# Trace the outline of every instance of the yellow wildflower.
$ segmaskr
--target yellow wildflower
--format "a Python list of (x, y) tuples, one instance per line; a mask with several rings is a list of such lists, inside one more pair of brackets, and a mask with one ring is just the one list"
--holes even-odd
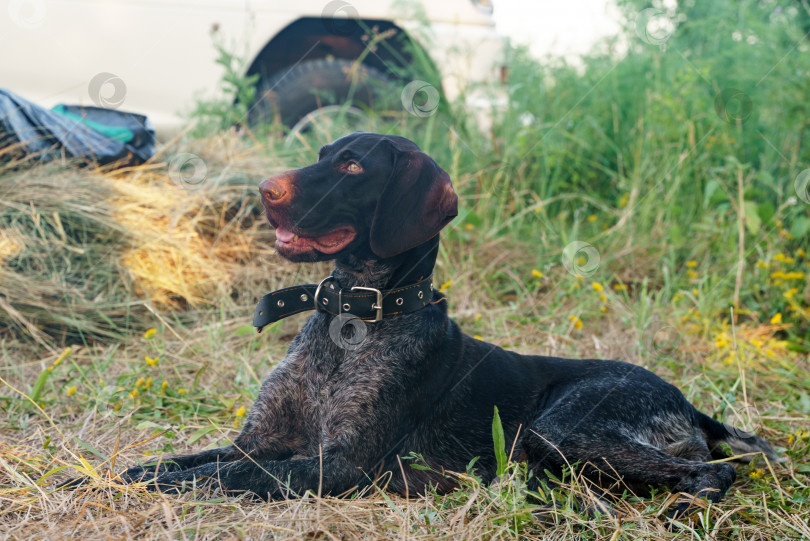
[(147, 339), (151, 339), (153, 337), (157, 334), (157, 329), (155, 328), (151, 328), (144, 332), (143, 337), (143, 338)]
[(71, 348), (69, 347), (63, 351), (53, 363), (54, 367), (59, 365), (60, 364), (69, 356), (71, 352)]
[(444, 293), (448, 288), (452, 286), (452, 280), (450, 280), (441, 285), (439, 289), (439, 292)]
[(624, 208), (627, 204), (629, 201), (629, 193), (624, 193), (620, 199), (619, 204), (619, 208)]
[(164, 380), (161, 385), (161, 391), (165, 393), (166, 390), (168, 386), (168, 381)]
[(756, 266), (757, 268), (766, 269), (769, 267), (769, 263), (766, 262), (762, 260), (758, 260), (756, 264)]
[(796, 288), (792, 288), (787, 291), (784, 292), (783, 295), (786, 299), (792, 299), (798, 291), (798, 289)]
[(600, 293), (599, 297), (600, 299), (603, 303), (607, 303), (607, 298), (605, 294), (604, 293)]
[(686, 262), (686, 267), (689, 268), (695, 268), (698, 266), (698, 262), (695, 260), (690, 260)]
[(69, 387), (66, 392), (66, 394), (69, 398), (70, 397), (76, 392), (77, 388), (75, 385), (70, 387)]
[(543, 278), (544, 274), (538, 270), (536, 269), (532, 269), (531, 273), (534, 277), (539, 279)]
[(697, 297), (699, 294), (699, 290), (696, 288), (692, 290), (692, 292), (693, 296)]
[(575, 329), (580, 330), (583, 328), (583, 323), (581, 319), (577, 316), (573, 315), (569, 316), (569, 321), (571, 321)]
[(139, 377), (136, 381), (135, 383), (136, 387), (140, 387), (144, 385), (145, 381), (146, 381), (144, 377)]
[(588, 222), (594, 222), (597, 220), (597, 216), (595, 215), (589, 215), (587, 219)]
[(691, 269), (688, 269), (687, 272), (688, 277), (693, 280), (698, 279), (699, 275), (697, 272)]
[(151, 377), (152, 376), (148, 377), (144, 385), (145, 388), (151, 388), (151, 386), (153, 382), (153, 378)]
[(797, 251), (797, 255), (801, 257), (805, 257), (806, 255), (806, 253), (802, 248), (798, 248)]
[(775, 271), (770, 274), (771, 279), (775, 281), (782, 280), (805, 280), (805, 274), (801, 272), (797, 271), (786, 272), (782, 271)]
[(627, 289), (627, 285), (619, 283), (613, 285), (614, 290), (619, 291), (626, 291)]
[(761, 478), (765, 475), (763, 470), (756, 470), (749, 473), (749, 477), (754, 478)]
[(776, 325), (781, 324), (782, 322), (782, 316), (781, 312), (778, 312), (771, 318), (770, 323)]
[(483, 341), (483, 337), (482, 337), (479, 335), (474, 335), (473, 337), (474, 339)]
[(601, 306), (600, 311), (604, 313), (607, 312), (607, 306), (603, 306), (605, 305)]
[(810, 434), (806, 431), (799, 429), (793, 433), (789, 434), (788, 441), (790, 443), (797, 442), (806, 439)]
[(177, 391), (178, 394), (185, 394), (187, 391), (187, 389), (185, 388), (178, 388)]
[(475, 316), (475, 321), (479, 321), (482, 317), (482, 314), (480, 313), (476, 313)]
[(153, 357), (145, 356), (145, 361), (148, 365), (152, 367), (156, 366), (159, 362), (159, 357)]
[(466, 230), (471, 230), (475, 228), (474, 224), (468, 223), (464, 225)]
[(129, 395), (132, 399), (136, 399), (138, 397), (139, 393), (138, 389), (136, 388), (134, 389), (128, 393)]
[(597, 282), (592, 282), (592, 284), (591, 284), (593, 289), (598, 292), (602, 292), (604, 288), (603, 287), (601, 283)]
[(237, 417), (241, 417), (244, 416), (245, 412), (245, 408), (243, 404), (235, 413), (236, 418)]

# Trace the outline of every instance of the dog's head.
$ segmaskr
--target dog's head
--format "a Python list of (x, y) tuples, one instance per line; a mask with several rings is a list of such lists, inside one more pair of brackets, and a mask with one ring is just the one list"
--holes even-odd
[(267, 218), (276, 231), (276, 248), (279, 254), (293, 261), (316, 261), (339, 258), (349, 253), (364, 258), (386, 259), (405, 252), (435, 237), (443, 227), (457, 215), (457, 198), (448, 175), (412, 141), (401, 137), (358, 132), (339, 139), (320, 149), (318, 163), (300, 169), (288, 171), (263, 181), (259, 187)]

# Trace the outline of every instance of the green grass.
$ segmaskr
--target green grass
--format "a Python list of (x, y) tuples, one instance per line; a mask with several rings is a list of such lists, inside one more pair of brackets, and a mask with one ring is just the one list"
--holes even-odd
[[(0, 273), (0, 530), (12, 537), (83, 535), (89, 537), (255, 537), (268, 534), (291, 537), (552, 538), (640, 538), (779, 539), (808, 537), (810, 425), (810, 258), (810, 208), (795, 182), (810, 165), (807, 16), (802, 3), (762, 4), (724, 0), (680, 8), (678, 29), (661, 45), (646, 44), (628, 21), (629, 50), (621, 59), (595, 54), (576, 67), (532, 60), (520, 49), (511, 50), (508, 104), (485, 134), (461, 102), (446, 103), (426, 119), (393, 110), (367, 119), (372, 129), (413, 138), (448, 171), (460, 196), (460, 216), (445, 230), (435, 275), (449, 297), (451, 314), (467, 333), (517, 351), (577, 357), (619, 358), (645, 366), (679, 386), (700, 410), (764, 436), (791, 459), (772, 469), (762, 461), (738, 468), (738, 481), (728, 496), (670, 534), (664, 529), (668, 492), (642, 499), (628, 493), (613, 505), (623, 518), (586, 514), (581, 502), (593, 503), (591, 487), (574, 475), (562, 480), (564, 490), (534, 495), (541, 502), (556, 501), (541, 521), (532, 514), (542, 510), (525, 496), (525, 467), (510, 461), (496, 486), (482, 486), (472, 470), (458, 473), (461, 490), (406, 500), (373, 489), (362, 499), (309, 498), (265, 504), (214, 495), (164, 496), (118, 485), (107, 476), (150, 456), (184, 452), (227, 442), (235, 436), (264, 376), (279, 361), (306, 316), (293, 317), (256, 336), (249, 325), (254, 300), (266, 291), (289, 284), (314, 281), (328, 273), (327, 265), (301, 266), (281, 262), (268, 249), (273, 235), (258, 217), (257, 181), (273, 172), (312, 163), (320, 146), (350, 129), (342, 124), (325, 127), (322, 134), (286, 140), (277, 134), (253, 138), (218, 132), (165, 149), (158, 162), (188, 151), (204, 159), (209, 175), (200, 191), (178, 190), (179, 215), (226, 276), (215, 288), (198, 276), (189, 291), (203, 300), (192, 305), (176, 295), (162, 305), (122, 261), (127, 249), (176, 242), (121, 225), (115, 218), (114, 186), (162, 190), (172, 187), (166, 162), (116, 173), (3, 161), (0, 183), (20, 188), (0, 194)], [(55, 491), (57, 479), (91, 472), (102, 491)], [(622, 4), (630, 16), (648, 6), (628, 1)]]

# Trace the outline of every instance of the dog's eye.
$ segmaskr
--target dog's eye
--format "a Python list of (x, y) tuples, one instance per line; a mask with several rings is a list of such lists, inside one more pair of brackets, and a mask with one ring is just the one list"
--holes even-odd
[(353, 173), (359, 173), (363, 171), (363, 169), (358, 163), (354, 162), (349, 162), (345, 167), (348, 172)]

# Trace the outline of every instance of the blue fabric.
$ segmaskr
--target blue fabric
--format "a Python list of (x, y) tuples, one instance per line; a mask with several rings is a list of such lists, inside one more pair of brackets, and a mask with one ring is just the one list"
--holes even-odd
[[(45, 162), (62, 156), (64, 151), (71, 157), (84, 159), (101, 164), (106, 164), (121, 161), (123, 165), (134, 165), (148, 160), (155, 152), (154, 130), (146, 117), (130, 113), (94, 107), (58, 106), (62, 114), (37, 105), (7, 90), (0, 88), (0, 144), (22, 143), (27, 153), (36, 156), (38, 160)], [(124, 128), (132, 132), (133, 136), (129, 141), (117, 140), (91, 127), (88, 123), (92, 125), (106, 126), (114, 130)]]
[(61, 104), (51, 109), (52, 111), (82, 123), (108, 137), (117, 141), (128, 142), (132, 140), (135, 136), (129, 128), (120, 126), (111, 126), (94, 121), (80, 115), (72, 112), (65, 105)]

